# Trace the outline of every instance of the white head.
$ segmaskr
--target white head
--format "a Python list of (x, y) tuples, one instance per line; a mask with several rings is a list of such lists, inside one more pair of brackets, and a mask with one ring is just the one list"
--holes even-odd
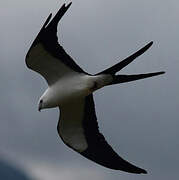
[(49, 93), (48, 92), (48, 88), (41, 97), (40, 97), (38, 106), (38, 110), (41, 111), (41, 109), (50, 108), (51, 106), (50, 102), (48, 101), (50, 100), (48, 95)]
[(43, 109), (47, 108), (47, 104), (45, 100), (45, 98), (43, 98), (43, 95), (39, 100), (38, 109), (40, 112), (42, 108)]
[(56, 99), (57, 99), (53, 92), (49, 87), (40, 98), (39, 101), (38, 108), (39, 112), (41, 109), (52, 108), (56, 107), (58, 106), (58, 102), (57, 104)]

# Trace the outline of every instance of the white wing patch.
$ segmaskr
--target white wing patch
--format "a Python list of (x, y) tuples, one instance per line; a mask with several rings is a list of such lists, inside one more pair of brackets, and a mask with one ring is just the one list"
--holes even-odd
[(26, 59), (26, 63), (29, 68), (41, 74), (46, 80), (49, 85), (53, 84), (54, 83), (60, 79), (58, 78), (60, 78), (67, 74), (72, 73), (70, 72), (77, 73), (64, 64), (58, 59), (53, 56), (45, 49), (41, 43), (40, 43), (33, 47), (31, 48), (27, 55)]
[(59, 133), (63, 141), (69, 146), (73, 149), (79, 152), (82, 152), (86, 150), (88, 146), (85, 136), (83, 127), (84, 109), (85, 100), (83, 98), (69, 103), (62, 107), (60, 107), (60, 118), (58, 128)]

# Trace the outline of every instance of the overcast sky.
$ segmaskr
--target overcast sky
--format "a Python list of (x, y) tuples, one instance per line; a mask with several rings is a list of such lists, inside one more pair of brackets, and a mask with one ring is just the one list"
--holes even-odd
[(135, 175), (107, 169), (96, 164), (84, 158), (64, 145), (57, 133), (56, 128), (59, 116), (58, 109), (46, 110), (39, 113), (37, 109), (38, 99), (47, 87), (45, 80), (38, 74), (29, 70), (25, 64), (25, 56), (30, 46), (47, 17), (52, 11), (54, 15), (65, 1), (61, 0), (51, 0), (47, 1), (41, 0), (2, 0), (0, 4), (0, 85), (0, 158), (15, 164), (36, 180), (58, 180), (63, 178), (67, 180), (78, 180), (87, 179), (110, 180), (122, 179), (147, 180), (156, 179), (161, 180), (176, 179), (178, 175), (179, 152), (178, 132), (179, 122), (179, 93), (179, 53), (178, 49), (179, 35), (178, 10), (179, 4), (177, 0), (164, 1), (160, 0), (152, 0), (148, 1), (138, 0), (75, 0), (61, 21), (58, 30), (59, 41), (67, 51), (84, 70), (90, 73), (96, 73), (118, 62), (153, 40), (154, 44), (147, 52), (120, 72), (124, 74), (142, 73), (158, 71), (166, 71), (165, 75), (139, 81), (107, 87), (96, 92), (95, 97), (96, 108), (100, 130), (114, 149), (124, 158), (134, 164), (147, 170), (148, 175)]

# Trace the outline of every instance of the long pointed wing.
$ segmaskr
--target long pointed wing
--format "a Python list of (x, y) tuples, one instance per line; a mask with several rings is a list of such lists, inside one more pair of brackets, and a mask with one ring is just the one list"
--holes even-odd
[(41, 74), (47, 81), (49, 85), (53, 84), (55, 82), (60, 78), (70, 73), (85, 73), (73, 60), (65, 51), (62, 46), (58, 43), (57, 32), (57, 27), (58, 23), (69, 7), (70, 7), (71, 3), (66, 6), (65, 5), (65, 4), (61, 7), (55, 16), (51, 21), (49, 24), (49, 22), (52, 15), (53, 14), (50, 14), (39, 33), (33, 43), (28, 52), (26, 56), (26, 63), (29, 68)]
[(60, 108), (60, 119), (57, 128), (60, 136), (66, 145), (73, 149), (85, 157), (105, 167), (112, 169), (125, 171), (131, 173), (136, 173), (138, 174), (143, 173), (147, 173), (146, 171), (131, 164), (125, 160), (120, 157), (111, 147), (106, 141), (103, 135), (99, 132), (97, 120), (95, 111), (95, 107), (92, 94), (86, 97), (86, 98), (74, 101), (69, 104), (65, 106)]

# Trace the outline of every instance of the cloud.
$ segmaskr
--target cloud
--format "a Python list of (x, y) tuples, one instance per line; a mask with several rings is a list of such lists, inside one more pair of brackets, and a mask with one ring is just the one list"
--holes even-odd
[(104, 174), (99, 172), (92, 168), (82, 167), (80, 165), (76, 164), (69, 164), (69, 166), (65, 166), (67, 165), (62, 166), (55, 164), (55, 166), (52, 162), (51, 165), (48, 161), (48, 163), (44, 163), (44, 162), (39, 163), (35, 162), (37, 163), (33, 163), (30, 165), (28, 165), (28, 171), (32, 173), (31, 174), (39, 180), (55, 180), (59, 179), (74, 180), (84, 179), (89, 180), (92, 178), (94, 178), (98, 177), (99, 180), (104, 180), (105, 178)]
[(10, 162), (6, 162), (5, 160), (0, 160), (0, 177), (1, 179), (12, 180), (10, 179), (17, 180), (31, 180), (31, 179), (28, 174), (21, 169), (14, 165), (10, 164)]

